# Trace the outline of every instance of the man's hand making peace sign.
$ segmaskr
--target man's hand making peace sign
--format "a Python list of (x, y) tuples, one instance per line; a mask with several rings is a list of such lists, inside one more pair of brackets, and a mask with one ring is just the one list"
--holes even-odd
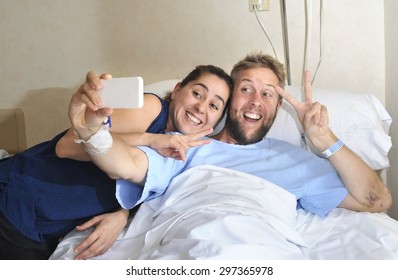
[(313, 102), (312, 97), (312, 93), (311, 76), (310, 71), (306, 70), (304, 73), (304, 101), (300, 101), (280, 87), (276, 88), (277, 93), (281, 95), (296, 111), (299, 120), (303, 128), (305, 133), (312, 143), (319, 151), (323, 151), (336, 142), (337, 138), (330, 129), (328, 125), (329, 122), (327, 108), (318, 102)]
[[(390, 207), (392, 200), (390, 192), (378, 175), (367, 164), (345, 145), (341, 145), (336, 152), (331, 153), (328, 158), (338, 172), (346, 187), (349, 193), (338, 207), (359, 211), (379, 212)], [(315, 147), (321, 152), (329, 149), (337, 143), (338, 138), (330, 129), (328, 123), (328, 113), (326, 107), (317, 102), (313, 102), (312, 97), (311, 75), (309, 71), (304, 71), (304, 101), (299, 101), (294, 97), (279, 87), (276, 88), (277, 93), (281, 95), (287, 102), (293, 106), (303, 127), (305, 133)]]

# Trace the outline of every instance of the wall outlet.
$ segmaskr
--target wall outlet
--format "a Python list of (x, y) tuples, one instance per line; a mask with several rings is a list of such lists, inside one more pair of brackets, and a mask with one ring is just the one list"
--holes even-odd
[(257, 11), (268, 11), (270, 9), (269, 4), (269, 0), (249, 0), (249, 11), (253, 13), (255, 8)]

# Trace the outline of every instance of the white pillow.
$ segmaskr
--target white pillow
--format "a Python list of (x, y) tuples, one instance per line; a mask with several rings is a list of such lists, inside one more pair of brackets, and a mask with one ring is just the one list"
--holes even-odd
[(0, 159), (7, 157), (9, 157), (10, 156), (8, 152), (6, 150), (2, 149), (0, 149)]
[(167, 80), (161, 81), (154, 83), (149, 84), (144, 86), (144, 92), (149, 93), (154, 93), (161, 97), (163, 97), (165, 96), (167, 92), (172, 91), (177, 83), (181, 82), (181, 80), (173, 79), (171, 80)]
[[(374, 95), (366, 93), (356, 93), (345, 91), (318, 89), (313, 89), (313, 100), (318, 101), (327, 107), (329, 118), (329, 125), (333, 132), (352, 150), (356, 153), (372, 168), (376, 170), (383, 169), (389, 167), (388, 153), (392, 145), (389, 129), (392, 121), (391, 117), (381, 103)], [(269, 137), (284, 140), (299, 146), (305, 147), (309, 142), (302, 138), (302, 127), (293, 108), (284, 100), (283, 105), (279, 111), (277, 117), (273, 126), (267, 135)], [(302, 91), (301, 87), (295, 86), (287, 86), (285, 89), (299, 100), (302, 99)], [(321, 156), (320, 152), (315, 149), (310, 145), (307, 145), (309, 149), (317, 155)]]
[[(389, 130), (392, 120), (390, 116), (378, 99), (374, 95), (366, 93), (356, 93), (344, 91), (317, 89), (313, 89), (313, 97), (314, 101), (318, 101), (327, 107), (329, 115), (329, 124), (334, 133), (351, 149), (355, 152), (373, 169), (378, 170), (389, 167), (388, 153), (392, 145)], [(283, 140), (302, 147), (308, 147), (311, 151), (320, 156), (320, 152), (312, 148), (302, 135), (302, 128), (298, 120), (295, 110), (284, 100), (275, 120), (274, 124), (268, 133), (267, 137)], [(162, 96), (167, 92), (174, 89), (174, 87), (180, 80), (166, 80), (145, 86), (145, 92), (152, 92)], [(302, 92), (301, 87), (295, 86), (287, 86), (286, 90), (301, 101)], [(222, 121), (219, 126), (215, 129), (215, 134), (220, 130), (224, 123)]]

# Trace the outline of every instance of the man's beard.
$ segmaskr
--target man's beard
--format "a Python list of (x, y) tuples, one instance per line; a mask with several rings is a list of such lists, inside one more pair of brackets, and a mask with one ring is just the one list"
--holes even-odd
[(242, 124), (239, 122), (237, 118), (231, 118), (229, 114), (228, 113), (225, 125), (228, 130), (231, 137), (240, 145), (246, 145), (255, 143), (259, 142), (263, 139), (270, 129), (275, 119), (275, 116), (273, 119), (268, 125), (262, 125), (252, 136), (248, 136), (243, 132), (245, 131)]

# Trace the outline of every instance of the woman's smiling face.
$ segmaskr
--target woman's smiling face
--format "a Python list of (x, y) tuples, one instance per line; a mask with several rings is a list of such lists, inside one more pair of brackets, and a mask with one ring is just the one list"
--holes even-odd
[(228, 100), (230, 93), (229, 87), (225, 81), (214, 74), (207, 73), (200, 76), (197, 80), (191, 81), (183, 87), (179, 84), (177, 84), (171, 96), (169, 111), (168, 131), (178, 131), (184, 134), (190, 134), (195, 133), (204, 129), (212, 128), (217, 124), (221, 117)]

